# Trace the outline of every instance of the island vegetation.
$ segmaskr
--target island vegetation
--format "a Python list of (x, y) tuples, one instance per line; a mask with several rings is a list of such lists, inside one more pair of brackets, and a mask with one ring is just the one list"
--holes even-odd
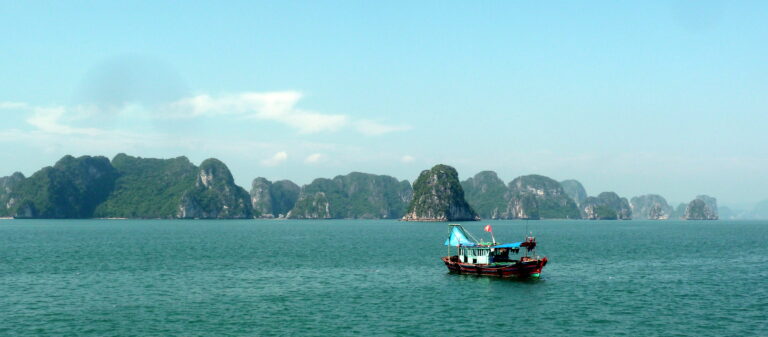
[[(197, 166), (184, 157), (165, 159), (135, 157), (120, 153), (111, 160), (100, 156), (64, 156), (52, 166), (45, 167), (27, 177), (18, 172), (0, 178), (0, 217), (31, 218), (129, 218), (240, 219), (263, 218), (318, 219), (401, 219), (409, 221), (451, 221), (489, 219), (565, 219), (620, 220), (637, 219), (657, 220), (676, 219), (714, 220), (719, 218), (717, 200), (703, 194), (673, 209), (662, 196), (651, 194), (633, 197), (630, 201), (613, 192), (604, 192), (590, 197), (583, 185), (575, 179), (559, 181), (540, 175), (522, 175), (505, 184), (494, 171), (482, 171), (463, 181), (459, 181), (458, 173), (453, 167), (440, 164), (422, 172), (413, 183), (389, 176), (355, 172), (330, 178), (318, 178), (306, 185), (300, 186), (289, 180), (270, 181), (260, 177), (253, 180), (249, 192), (236, 184), (230, 171), (224, 163), (214, 158), (207, 159)], [(760, 210), (753, 211), (767, 213), (767, 200)]]

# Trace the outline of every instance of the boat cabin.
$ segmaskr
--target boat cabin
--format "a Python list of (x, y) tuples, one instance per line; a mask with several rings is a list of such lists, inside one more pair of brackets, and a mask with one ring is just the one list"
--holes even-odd
[(510, 253), (518, 253), (520, 249), (514, 248), (499, 248), (491, 246), (460, 246), (458, 249), (458, 257), (460, 262), (476, 264), (489, 264), (497, 262), (510, 262), (515, 260), (510, 257)]

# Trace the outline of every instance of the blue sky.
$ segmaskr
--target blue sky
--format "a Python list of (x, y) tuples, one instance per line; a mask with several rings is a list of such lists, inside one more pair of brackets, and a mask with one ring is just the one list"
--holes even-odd
[(27, 175), (67, 154), (113, 156), (120, 152), (147, 157), (187, 156), (196, 163), (213, 156), (227, 162), (238, 183), (247, 187), (256, 176), (307, 183), (313, 179), (362, 170), (412, 180), (424, 169), (441, 162), (455, 166), (463, 179), (484, 169), (496, 170), (506, 182), (521, 174), (539, 173), (561, 180), (576, 177), (592, 196), (608, 190), (627, 197), (656, 192), (673, 202), (688, 201), (698, 194), (711, 194), (727, 205), (745, 207), (768, 197), (768, 108), (768, 2), (661, 1), (613, 2), (381, 2), (166, 3), (58, 2), (6, 2), (0, 8), (0, 114), (1, 176), (19, 170)]

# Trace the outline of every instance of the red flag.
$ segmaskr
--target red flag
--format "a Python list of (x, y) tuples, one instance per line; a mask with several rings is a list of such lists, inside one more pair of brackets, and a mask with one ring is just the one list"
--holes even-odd
[(492, 229), (491, 225), (486, 225), (484, 229), (487, 232), (492, 232)]

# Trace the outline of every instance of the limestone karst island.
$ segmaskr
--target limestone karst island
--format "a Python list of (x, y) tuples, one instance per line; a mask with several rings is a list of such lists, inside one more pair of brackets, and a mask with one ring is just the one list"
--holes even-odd
[(272, 181), (260, 177), (253, 179), (250, 192), (235, 184), (232, 174), (224, 163), (214, 158), (205, 160), (197, 166), (184, 157), (165, 159), (135, 157), (120, 153), (111, 160), (102, 156), (63, 157), (52, 166), (43, 168), (28, 177), (18, 172), (0, 179), (0, 216), (19, 218), (150, 218), (173, 219), (241, 219), (264, 218), (313, 219), (401, 219), (405, 221), (470, 221), (484, 219), (512, 219), (665, 220), (670, 219), (715, 220), (719, 218), (716, 198), (700, 194), (687, 203), (672, 208), (662, 196), (653, 194), (637, 196), (627, 199), (609, 190), (590, 197), (582, 184), (575, 180), (557, 181), (541, 175), (523, 175), (506, 184), (494, 171), (483, 171), (461, 182), (454, 167), (440, 164), (421, 172), (412, 185), (408, 180), (399, 180), (391, 176), (354, 172), (332, 178), (318, 178), (302, 187), (288, 180)]

